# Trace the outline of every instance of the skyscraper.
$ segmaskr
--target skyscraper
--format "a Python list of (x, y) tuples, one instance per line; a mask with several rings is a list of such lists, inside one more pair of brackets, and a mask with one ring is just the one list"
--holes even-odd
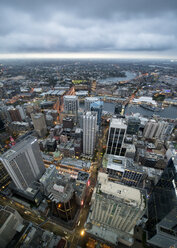
[(91, 104), (100, 100), (99, 99), (98, 97), (86, 97), (85, 100), (85, 111), (90, 111), (91, 109)]
[(147, 211), (148, 215), (148, 220), (146, 224), (147, 236), (148, 243), (152, 244), (156, 247), (170, 247), (177, 243), (176, 233), (177, 221), (177, 190), (176, 192), (177, 184), (177, 156), (170, 159), (160, 178), (158, 182), (154, 187), (151, 193), (149, 198)]
[(166, 137), (170, 135), (173, 130), (174, 126), (173, 124), (169, 124), (168, 122), (164, 121), (158, 121), (158, 122), (153, 119), (149, 121), (148, 121), (145, 126), (143, 134), (145, 138), (154, 138), (164, 140), (165, 138)]
[[(119, 183), (111, 182), (108, 179), (108, 175), (105, 173), (99, 172), (98, 177), (98, 182), (96, 187), (93, 193), (91, 202), (92, 202), (91, 210), (87, 221), (89, 227), (88, 232), (112, 243), (116, 244), (119, 242), (123, 243), (129, 246), (132, 245), (133, 241), (132, 235), (134, 226), (135, 226), (137, 221), (141, 218), (144, 212), (145, 208), (145, 202), (143, 198), (143, 192), (139, 189), (123, 185)], [(90, 223), (93, 225), (89, 225)]]
[(90, 107), (91, 111), (96, 112), (97, 112), (97, 124), (100, 128), (101, 123), (101, 119), (103, 107), (103, 102), (101, 101), (97, 101), (93, 103), (90, 105)]
[(45, 169), (42, 157), (40, 151), (38, 143), (35, 137), (29, 136), (28, 136), (22, 140), (1, 156), (1, 160), (7, 171), (18, 189), (25, 190), (35, 181), (36, 181), (42, 176), (45, 171)]
[(46, 122), (44, 116), (44, 114), (42, 113), (37, 113), (35, 114), (31, 114), (31, 117), (33, 122), (34, 128), (37, 133), (39, 136), (40, 137), (44, 137), (47, 133), (47, 129)]
[(76, 96), (71, 95), (68, 95), (64, 96), (64, 112), (70, 114), (76, 114), (77, 116), (78, 108), (78, 97)]
[(139, 128), (141, 123), (139, 118), (137, 117), (129, 117), (128, 119), (127, 134), (132, 134), (130, 135), (137, 134), (139, 130)]
[(93, 155), (95, 146), (96, 139), (97, 123), (97, 113), (87, 112), (83, 114), (83, 153), (87, 155)]
[(126, 149), (122, 147), (122, 146), (124, 142), (125, 137), (127, 128), (127, 126), (123, 118), (117, 118), (113, 117), (111, 120), (109, 130), (107, 145), (106, 153), (115, 155), (124, 156)]
[(117, 115), (121, 114), (122, 108), (122, 104), (121, 103), (117, 103), (115, 107), (114, 114)]
[(15, 107), (11, 106), (8, 108), (8, 111), (10, 115), (11, 121), (17, 121), (21, 122), (22, 120), (22, 118), (20, 112), (18, 108), (13, 108)]

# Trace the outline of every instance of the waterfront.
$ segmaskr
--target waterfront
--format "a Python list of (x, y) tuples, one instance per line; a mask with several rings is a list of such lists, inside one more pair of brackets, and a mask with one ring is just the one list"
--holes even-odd
[[(145, 109), (138, 105), (134, 105), (130, 104), (125, 108), (125, 115), (130, 115), (133, 113), (140, 113), (142, 116), (151, 117), (154, 115), (157, 115), (164, 118), (176, 119), (177, 117), (177, 106), (171, 106), (173, 105), (164, 108), (164, 109), (161, 110), (156, 112), (157, 111), (152, 111)], [(109, 113), (113, 114), (116, 103), (114, 103), (104, 102), (103, 109), (103, 111), (109, 112)], [(83, 109), (84, 109), (84, 103), (80, 103), (80, 108)]]
[[(151, 116), (155, 115), (159, 115), (160, 117), (167, 118), (176, 119), (177, 117), (177, 107), (175, 106), (169, 106), (165, 108), (160, 111), (152, 111), (145, 109), (138, 105), (131, 105), (133, 104), (129, 105), (125, 108), (125, 115), (131, 115), (133, 113), (139, 113), (143, 116), (151, 117)], [(104, 102), (103, 110), (112, 113), (114, 113), (115, 103), (110, 103)]]
[(127, 81), (135, 78), (136, 77), (136, 73), (129, 71), (125, 71), (126, 77), (115, 77), (107, 78), (99, 80), (98, 79), (98, 83), (103, 84), (111, 84), (116, 83), (122, 81)]

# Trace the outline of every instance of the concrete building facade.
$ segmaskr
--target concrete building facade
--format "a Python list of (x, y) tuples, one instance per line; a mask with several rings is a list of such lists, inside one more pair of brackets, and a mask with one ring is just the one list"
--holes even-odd
[(36, 138), (31, 136), (27, 136), (27, 137), (18, 143), (1, 156), (1, 160), (4, 166), (18, 189), (25, 190), (34, 182), (41, 178), (41, 177), (45, 171), (45, 169), (43, 161), (38, 143)]
[(39, 136), (40, 137), (44, 137), (47, 133), (47, 128), (45, 119), (44, 114), (40, 113), (35, 113), (37, 114), (31, 114), (31, 117), (33, 122), (34, 128), (37, 133)]
[(109, 130), (107, 145), (106, 152), (108, 154), (116, 155), (121, 156), (119, 155), (124, 156), (125, 154), (126, 149), (124, 148), (123, 147), (125, 136), (126, 136), (127, 126), (123, 118), (119, 118), (113, 117), (111, 120)]
[(93, 155), (96, 141), (97, 123), (97, 114), (95, 113), (87, 112), (83, 114), (83, 153), (87, 155)]

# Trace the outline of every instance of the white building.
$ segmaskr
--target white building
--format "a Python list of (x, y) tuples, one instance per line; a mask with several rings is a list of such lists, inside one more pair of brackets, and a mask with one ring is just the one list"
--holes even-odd
[(88, 111), (92, 110), (90, 109), (90, 105), (95, 102), (99, 101), (99, 98), (97, 97), (86, 97), (85, 100), (85, 111)]
[(19, 105), (16, 107), (18, 109), (21, 116), (22, 120), (25, 120), (26, 119), (26, 115), (24, 109), (25, 108)]
[(88, 227), (88, 232), (112, 243), (116, 244), (119, 242), (123, 243), (126, 245), (131, 246), (133, 242), (133, 231), (137, 221), (141, 218), (144, 212), (145, 208), (145, 201), (142, 192), (138, 189), (127, 186), (121, 184), (108, 181), (108, 174), (99, 172), (98, 177), (98, 182), (97, 186), (94, 190), (91, 202), (92, 202), (91, 209), (90, 213), (88, 217), (86, 227), (90, 223), (92, 224), (90, 230)]
[(108, 137), (106, 153), (108, 154), (119, 155), (124, 156), (125, 154), (126, 149), (122, 147), (124, 143), (124, 141), (126, 134), (127, 126), (124, 119), (123, 118), (119, 118), (113, 117), (111, 120), (109, 129), (109, 133)]
[(38, 143), (36, 138), (31, 136), (27, 136), (26, 138), (19, 142), (14, 146), (2, 155), (0, 158), (4, 166), (18, 189), (25, 190), (34, 182), (41, 178), (41, 177), (45, 171), (45, 167), (43, 161)]
[(153, 119), (149, 121), (148, 121), (145, 126), (143, 134), (145, 138), (150, 138), (150, 139), (154, 138), (157, 139), (164, 140), (166, 136), (170, 135), (172, 131), (174, 126), (169, 124), (168, 122), (164, 121), (157, 121)]
[(84, 112), (82, 119), (83, 117), (83, 153), (86, 155), (93, 155), (95, 146), (96, 139), (97, 125), (97, 115), (96, 113), (86, 112), (85, 114)]
[(78, 110), (78, 97), (76, 96), (70, 95), (66, 95), (62, 98), (64, 98), (64, 112), (66, 113), (73, 114), (77, 114)]

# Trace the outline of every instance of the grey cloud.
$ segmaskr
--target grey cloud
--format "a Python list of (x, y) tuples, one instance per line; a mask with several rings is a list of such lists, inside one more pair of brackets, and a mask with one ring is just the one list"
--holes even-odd
[(38, 0), (24, 1), (20, 0), (6, 1), (0, 1), (0, 7), (1, 11), (0, 18), (0, 53), (15, 52), (53, 52), (98, 51), (102, 52), (133, 51), (155, 51), (158, 53), (164, 52), (169, 53), (172, 51), (177, 54), (176, 37), (177, 39), (177, 1), (173, 0), (167, 2), (166, 0), (151, 0), (147, 1), (143, 0), (108, 0), (86, 1), (82, 0), (52, 1)]

